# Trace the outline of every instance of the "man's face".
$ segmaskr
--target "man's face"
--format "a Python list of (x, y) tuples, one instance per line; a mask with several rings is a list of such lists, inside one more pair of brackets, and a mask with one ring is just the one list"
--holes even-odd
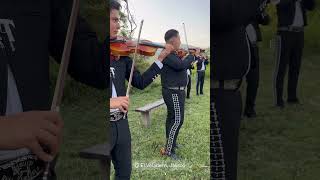
[(170, 41), (170, 42), (173, 46), (175, 49), (176, 50), (180, 49), (181, 41), (180, 42), (180, 37), (179, 33), (176, 37), (172, 37)]
[(112, 38), (116, 38), (118, 33), (120, 29), (120, 15), (118, 10), (113, 9), (112, 11), (111, 9), (110, 16), (110, 36), (111, 40)]

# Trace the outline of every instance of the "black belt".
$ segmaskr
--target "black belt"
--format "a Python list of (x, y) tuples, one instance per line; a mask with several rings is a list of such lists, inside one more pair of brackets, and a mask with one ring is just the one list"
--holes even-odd
[(230, 80), (214, 80), (212, 84), (213, 89), (220, 89), (231, 90), (235, 90), (239, 89), (242, 80), (240, 79), (234, 79)]
[(37, 180), (41, 180), (42, 178), (45, 165), (46, 164), (35, 156), (36, 155), (28, 154), (30, 155), (21, 156), (14, 159), (2, 162), (0, 162), (0, 179), (20, 179)]
[(290, 26), (286, 26), (282, 27), (278, 27), (278, 31), (284, 31), (299, 32), (303, 32), (304, 31), (304, 27), (300, 27)]
[(180, 87), (166, 87), (166, 89), (175, 90), (179, 90), (183, 91), (187, 88), (183, 86), (178, 86)]
[(115, 112), (110, 112), (110, 121), (113, 122), (119, 121), (123, 119), (124, 119), (125, 115), (123, 112), (119, 111), (113, 111)]

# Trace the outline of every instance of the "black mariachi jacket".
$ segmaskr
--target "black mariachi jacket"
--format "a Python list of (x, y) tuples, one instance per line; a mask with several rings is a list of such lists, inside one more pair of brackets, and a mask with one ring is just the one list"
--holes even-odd
[[(51, 56), (59, 63), (62, 53), (72, 7), (72, 0), (27, 0), (21, 1), (5, 0), (1, 0), (0, 11), (0, 26), (2, 30), (0, 33), (0, 115), (4, 114), (6, 109), (7, 77), (7, 65), (9, 64), (13, 72), (24, 111), (35, 110), (48, 110), (50, 107), (49, 80), (49, 56)], [(68, 71), (71, 76), (76, 80), (98, 88), (106, 88), (107, 84), (105, 78), (106, 62), (106, 46), (99, 42), (96, 35), (82, 18), (79, 18), (76, 29), (73, 42), (70, 63)]]
[(249, 67), (249, 56), (248, 43), (245, 32), (245, 28), (261, 9), (264, 9), (268, 1), (269, 0), (259, 0), (255, 1), (247, 0), (216, 0), (211, 3), (212, 14), (211, 33), (212, 31), (211, 40), (213, 47), (210, 54), (214, 54), (214, 63), (211, 63), (211, 69), (210, 80), (219, 80), (242, 79)]
[(191, 76), (192, 74), (192, 69), (194, 69), (194, 64), (190, 64), (190, 66), (186, 69), (189, 70)]
[[(129, 57), (122, 56), (119, 60), (116, 60), (110, 61), (110, 78), (114, 85), (117, 93), (117, 96), (126, 96), (126, 91), (127, 89), (125, 84), (126, 80), (129, 80), (132, 64), (133, 60)], [(154, 79), (158, 76), (161, 70), (156, 63), (153, 63), (141, 76), (140, 72), (138, 70), (134, 69), (132, 80), (132, 86), (142, 90), (152, 83)], [(112, 93), (112, 88), (110, 88), (110, 98)]]
[[(293, 24), (295, 13), (295, 4), (297, 0), (280, 0), (280, 2), (277, 6), (278, 23), (278, 27), (285, 26), (289, 26)], [(313, 10), (315, 7), (315, 1), (313, 0), (302, 0), (301, 5), (301, 7), (303, 15), (304, 26), (308, 25), (307, 24), (307, 20), (306, 11), (309, 10)]]
[(182, 60), (174, 53), (170, 53), (163, 61), (163, 67), (161, 71), (161, 83), (163, 88), (174, 87), (185, 87), (187, 84), (188, 77), (187, 76), (187, 72), (186, 70), (190, 67), (191, 63), (195, 61), (195, 57), (193, 55), (189, 55), (185, 58)]
[(210, 64), (209, 63), (208, 59), (198, 58), (197, 61), (198, 59), (197, 64), (197, 70), (201, 70), (202, 66), (202, 62), (204, 61), (205, 68), (206, 70), (206, 65)]

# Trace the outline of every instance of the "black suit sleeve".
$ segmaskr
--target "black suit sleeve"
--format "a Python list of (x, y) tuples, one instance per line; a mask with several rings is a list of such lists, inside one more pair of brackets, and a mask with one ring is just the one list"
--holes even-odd
[(280, 0), (278, 4), (275, 4), (280, 7), (286, 6), (291, 3), (294, 3), (298, 0)]
[(234, 28), (237, 27), (249, 24), (252, 19), (255, 18), (256, 14), (263, 9), (264, 9), (269, 0), (240, 0), (242, 1), (236, 0), (214, 0), (211, 4), (213, 15), (212, 14), (213, 19), (212, 24), (213, 31), (221, 32), (222, 31), (226, 31)]
[(303, 3), (303, 7), (305, 7), (305, 9), (310, 10), (310, 11), (315, 9), (315, 5), (316, 7), (315, 2), (314, 0), (303, 0), (302, 3)]
[(191, 63), (195, 61), (195, 59), (193, 55), (189, 55), (183, 60), (179, 59), (179, 57), (177, 57), (177, 56), (173, 54), (170, 54), (163, 60), (163, 64), (167, 65), (173, 69), (177, 71), (183, 70), (188, 68), (191, 64)]
[[(134, 68), (132, 79), (132, 86), (142, 90), (152, 83), (155, 78), (157, 77), (161, 70), (156, 63), (154, 63), (141, 75), (139, 71)], [(126, 62), (126, 79), (129, 80), (132, 64), (133, 62), (131, 58), (127, 57)]]
[[(76, 80), (78, 81), (97, 88), (103, 89), (107, 87), (106, 78), (107, 80), (107, 72), (106, 43), (99, 42), (96, 33), (92, 31), (87, 22), (82, 18), (78, 16), (78, 19), (74, 36), (70, 58), (70, 62), (68, 70), (69, 74)], [(70, 0), (63, 1), (61, 0), (55, 0), (52, 12), (52, 24), (50, 40), (50, 44), (49, 48), (51, 56), (59, 63), (60, 63), (63, 51), (66, 34), (69, 23), (69, 18), (71, 13), (72, 1)]]
[(204, 64), (207, 65), (209, 64), (209, 60), (207, 59), (205, 59)]

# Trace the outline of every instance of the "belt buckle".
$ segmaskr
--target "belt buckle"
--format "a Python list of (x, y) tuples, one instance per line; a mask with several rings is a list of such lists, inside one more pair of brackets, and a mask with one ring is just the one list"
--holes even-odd
[(21, 156), (11, 160), (4, 162), (0, 162), (0, 179), (38, 179), (43, 173), (45, 164), (44, 163), (44, 162), (39, 159), (34, 155), (33, 154), (29, 154), (27, 155)]
[(120, 120), (123, 119), (124, 115), (123, 113), (119, 111), (114, 111), (116, 112), (110, 112), (110, 120), (111, 122), (115, 122)]
[(300, 27), (290, 26), (290, 28), (289, 29), (294, 32), (301, 32), (302, 30), (302, 28)]

